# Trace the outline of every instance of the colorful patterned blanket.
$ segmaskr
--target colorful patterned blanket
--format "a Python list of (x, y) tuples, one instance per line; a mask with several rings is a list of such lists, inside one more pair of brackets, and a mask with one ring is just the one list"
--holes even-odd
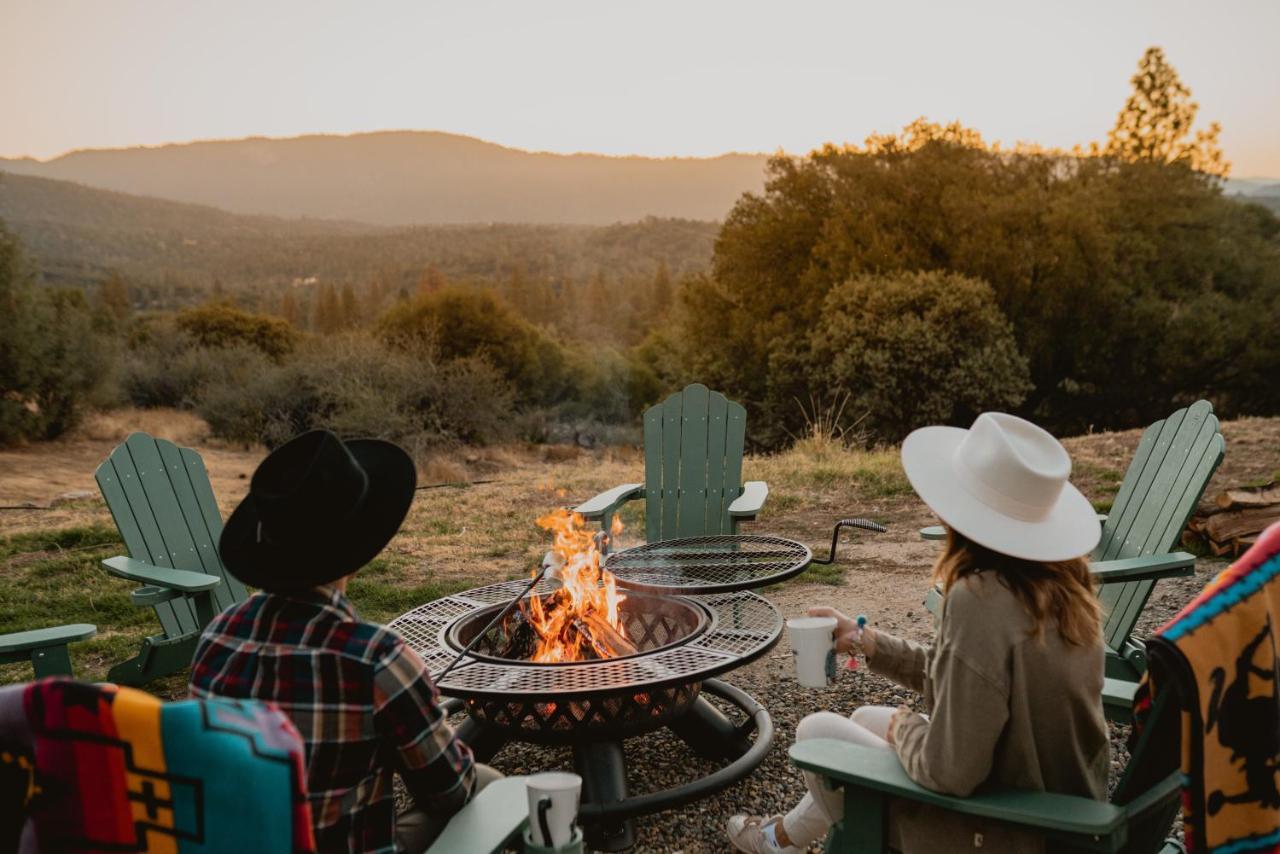
[(1148, 644), (1151, 662), (1147, 685), (1138, 693), (1138, 718), (1151, 691), (1177, 690), (1183, 711), (1182, 765), (1184, 826), (1188, 851), (1226, 853), (1280, 851), (1280, 790), (1277, 786), (1277, 759), (1280, 754), (1280, 670), (1275, 632), (1280, 620), (1280, 526), (1270, 527), (1250, 550), (1217, 577), (1195, 599), (1158, 631)]
[(20, 850), (147, 852), (294, 852), (315, 850), (310, 812), (305, 795), (304, 753), (300, 737), (288, 719), (275, 708), (255, 702), (214, 699), (165, 703), (141, 691), (109, 685), (90, 685), (66, 679), (49, 679), (0, 690), (0, 775), (7, 781), (1, 789), (21, 807), (10, 812), (10, 804), (0, 804), (0, 812), (23, 815)]

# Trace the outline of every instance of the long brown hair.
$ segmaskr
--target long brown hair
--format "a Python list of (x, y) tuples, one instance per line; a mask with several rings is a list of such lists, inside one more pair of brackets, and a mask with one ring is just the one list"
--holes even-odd
[(947, 545), (934, 567), (932, 577), (947, 594), (956, 582), (979, 571), (993, 571), (1022, 604), (1033, 620), (1032, 635), (1042, 637), (1046, 621), (1053, 620), (1062, 639), (1071, 645), (1083, 645), (1098, 639), (1101, 625), (1101, 607), (1095, 595), (1087, 560), (1083, 557), (1065, 561), (1039, 562), (1015, 558), (984, 547), (947, 526)]

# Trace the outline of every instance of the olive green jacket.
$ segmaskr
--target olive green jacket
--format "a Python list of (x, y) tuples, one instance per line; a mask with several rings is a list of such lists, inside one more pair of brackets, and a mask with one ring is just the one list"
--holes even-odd
[[(1073, 646), (1063, 641), (1053, 624), (1046, 624), (1040, 637), (1031, 634), (1032, 621), (1025, 609), (994, 572), (980, 572), (957, 583), (948, 594), (935, 638), (929, 647), (878, 633), (871, 669), (923, 695), (929, 718), (914, 713), (900, 721), (895, 731), (895, 748), (908, 775), (924, 788), (962, 797), (991, 784), (1106, 799), (1110, 741), (1101, 703), (1105, 651), (1100, 637), (1090, 645)], [(1028, 834), (985, 819), (971, 818), (914, 803), (896, 802), (891, 813), (894, 847), (908, 853), (970, 850), (1023, 852), (1043, 850), (1043, 842)]]

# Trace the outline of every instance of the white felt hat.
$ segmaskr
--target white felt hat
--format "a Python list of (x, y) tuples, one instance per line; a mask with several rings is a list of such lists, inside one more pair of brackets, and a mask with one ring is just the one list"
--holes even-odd
[(1029, 421), (1005, 413), (983, 413), (969, 429), (938, 426), (925, 427), (912, 432), (901, 446), (904, 471), (917, 493), (946, 524), (974, 542), (1011, 557), (1037, 561), (1067, 560), (1089, 554), (1100, 540), (1101, 528), (1091, 503), (1068, 481), (1072, 465), (1066, 450), (1052, 435)]

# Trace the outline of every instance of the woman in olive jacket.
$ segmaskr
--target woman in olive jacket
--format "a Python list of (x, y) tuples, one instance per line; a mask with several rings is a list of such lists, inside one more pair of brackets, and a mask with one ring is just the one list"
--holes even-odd
[[(946, 596), (934, 643), (927, 647), (858, 624), (831, 608), (811, 608), (810, 615), (836, 617), (836, 649), (864, 655), (871, 670), (923, 695), (927, 715), (906, 708), (862, 707), (848, 717), (827, 711), (809, 715), (797, 727), (796, 739), (836, 738), (895, 750), (908, 776), (927, 789), (963, 797), (989, 784), (1105, 799), (1110, 746), (1101, 702), (1104, 662), (1100, 612), (1085, 557), (1097, 543), (1101, 531), (1092, 505), (1068, 482), (1071, 461), (1059, 442), (1031, 422), (1005, 414), (985, 413), (968, 430), (933, 426), (913, 432), (902, 445), (903, 466), (916, 492), (947, 525), (947, 544), (932, 573)], [(894, 801), (889, 815), (893, 848), (908, 853), (971, 850), (1020, 852), (1043, 850), (1043, 841), (1030, 832), (912, 802)], [(737, 850), (772, 854), (805, 850), (842, 817), (842, 793), (806, 771), (807, 796), (783, 817), (734, 816), (727, 827), (730, 840)]]

